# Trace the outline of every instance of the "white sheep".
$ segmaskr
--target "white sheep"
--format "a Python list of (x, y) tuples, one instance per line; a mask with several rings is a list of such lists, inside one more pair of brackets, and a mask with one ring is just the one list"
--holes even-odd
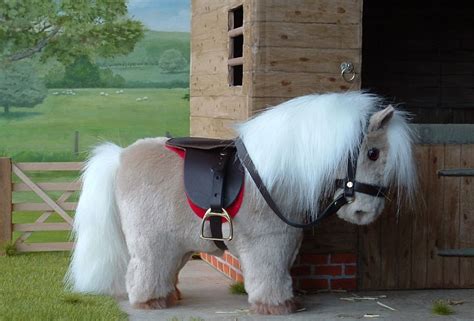
[(142, 98), (136, 98), (136, 100), (137, 102), (142, 101)]

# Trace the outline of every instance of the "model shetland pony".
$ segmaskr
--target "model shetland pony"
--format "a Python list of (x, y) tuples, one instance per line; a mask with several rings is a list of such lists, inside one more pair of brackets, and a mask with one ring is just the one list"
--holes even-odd
[[(200, 220), (193, 212), (186, 201), (183, 179), (183, 160), (164, 146), (167, 138), (150, 138), (140, 140), (125, 149), (108, 142), (95, 148), (83, 174), (83, 187), (74, 221), (75, 247), (67, 280), (74, 291), (115, 295), (127, 295), (131, 304), (136, 308), (159, 309), (173, 305), (181, 296), (177, 288), (178, 273), (194, 252), (205, 252), (220, 256), (223, 252), (211, 241), (200, 238)], [(343, 189), (335, 186), (334, 181), (347, 177), (349, 156), (356, 159), (356, 181), (374, 186), (395, 186), (409, 197), (413, 197), (416, 181), (415, 165), (412, 156), (412, 137), (405, 114), (390, 106), (383, 108), (378, 97), (367, 93), (352, 92), (340, 94), (327, 94), (303, 96), (281, 104), (265, 111), (237, 127), (237, 132), (271, 197), (289, 220), (302, 223), (305, 215), (317, 216), (321, 201), (328, 197), (335, 198), (344, 193)], [(281, 314), (293, 312), (297, 308), (294, 299), (290, 269), (298, 252), (303, 236), (302, 230), (285, 224), (275, 215), (246, 171), (244, 195), (240, 209), (233, 220), (233, 240), (225, 242), (228, 248), (241, 262), (249, 301), (255, 311), (264, 314)], [(384, 197), (356, 191), (350, 201), (339, 209), (337, 214), (341, 219), (357, 224), (369, 224), (377, 218), (384, 208)], [(229, 224), (225, 222), (222, 228), (226, 234)]]

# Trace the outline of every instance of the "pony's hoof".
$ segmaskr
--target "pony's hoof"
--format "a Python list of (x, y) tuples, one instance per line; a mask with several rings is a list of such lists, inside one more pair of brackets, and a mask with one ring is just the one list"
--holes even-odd
[(156, 309), (164, 309), (176, 304), (177, 299), (177, 295), (175, 292), (171, 293), (165, 298), (151, 299), (145, 302), (141, 303), (137, 303), (133, 304), (133, 307), (137, 309), (153, 310)]
[(272, 305), (260, 303), (253, 304), (252, 307), (252, 311), (259, 314), (268, 315), (283, 315), (293, 313), (297, 311), (300, 307), (300, 306), (294, 299), (290, 299), (279, 305)]

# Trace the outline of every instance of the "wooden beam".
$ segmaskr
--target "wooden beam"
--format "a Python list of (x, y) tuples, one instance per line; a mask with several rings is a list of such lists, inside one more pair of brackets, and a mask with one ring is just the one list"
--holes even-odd
[[(37, 183), (38, 187), (39, 187), (44, 191), (77, 191), (81, 190), (81, 183), (79, 182), (59, 182), (57, 183)], [(13, 186), (13, 191), (31, 191), (31, 189), (27, 184), (23, 183), (14, 183)]]
[(243, 57), (238, 57), (236, 58), (230, 58), (228, 61), (228, 65), (230, 66), (234, 66), (243, 65), (244, 60)]
[(13, 231), (18, 232), (22, 232), (43, 231), (65, 231), (70, 230), (72, 229), (70, 225), (66, 223), (30, 223), (28, 224), (13, 224)]
[(73, 246), (73, 242), (56, 242), (54, 243), (17, 243), (16, 246), (17, 251), (22, 252), (31, 252), (52, 251), (68, 251), (72, 250)]
[[(52, 210), (51, 206), (45, 203), (16, 203), (18, 204), (13, 204), (13, 211), (50, 211)], [(70, 202), (64, 203), (58, 202), (57, 206), (60, 206), (62, 210), (68, 211), (72, 211), (76, 209), (78, 203), (74, 203)], [(72, 220), (70, 217), (67, 221), (72, 225)]]
[(10, 158), (0, 158), (0, 243), (6, 242), (10, 242), (12, 238), (12, 193), (11, 188), (12, 180), (11, 176), (12, 166)]
[(230, 38), (235, 37), (242, 35), (243, 35), (244, 29), (243, 25), (242, 27), (237, 27), (239, 28), (232, 29), (228, 31), (228, 35)]
[(21, 163), (15, 163), (17, 167), (23, 171), (77, 171), (82, 170), (83, 166), (83, 162), (60, 162), (34, 163), (25, 162)]

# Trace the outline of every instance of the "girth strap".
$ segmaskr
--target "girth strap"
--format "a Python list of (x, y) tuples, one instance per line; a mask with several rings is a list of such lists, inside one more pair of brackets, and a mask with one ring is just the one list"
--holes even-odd
[[(219, 154), (218, 162), (216, 166), (212, 168), (213, 177), (212, 192), (210, 202), (210, 207), (212, 212), (217, 213), (222, 213), (224, 205), (224, 185), (225, 171), (229, 158), (229, 153), (223, 149)], [(218, 216), (213, 216), (209, 217), (211, 233), (212, 238), (218, 238), (222, 239), (223, 235), (222, 230), (222, 218)], [(227, 248), (223, 241), (214, 240), (214, 242), (219, 249), (226, 250)]]

